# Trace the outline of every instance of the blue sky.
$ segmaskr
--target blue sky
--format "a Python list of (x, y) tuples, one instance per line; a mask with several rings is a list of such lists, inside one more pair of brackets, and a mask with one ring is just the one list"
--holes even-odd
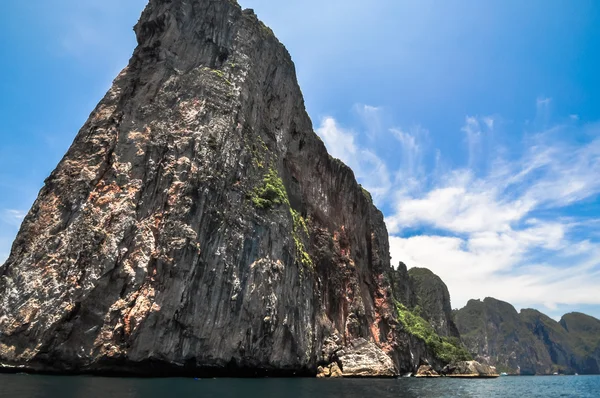
[[(241, 0), (242, 6), (253, 8), (291, 52), (314, 126), (332, 154), (350, 164), (362, 184), (369, 188), (387, 218), (393, 261), (431, 268), (448, 283), (455, 308), (463, 305), (470, 298), (497, 297), (520, 307), (535, 307), (554, 317), (575, 309), (600, 317), (600, 72), (600, 3), (593, 0), (538, 0), (442, 1), (356, 0), (301, 1)], [(132, 31), (146, 0), (29, 1), (8, 3), (0, 17), (0, 71), (0, 138), (0, 262), (6, 258), (22, 218), (52, 169), (62, 157), (77, 132), (121, 68), (125, 66), (136, 42)]]

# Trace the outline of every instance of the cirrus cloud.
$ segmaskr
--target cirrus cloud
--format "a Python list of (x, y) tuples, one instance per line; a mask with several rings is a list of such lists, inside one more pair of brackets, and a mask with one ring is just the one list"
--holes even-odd
[[(485, 143), (498, 125), (496, 117), (467, 116), (462, 128), (469, 157), (464, 167), (444, 167), (443, 152), (431, 147), (424, 129), (403, 129), (392, 125), (388, 130), (396, 140), (403, 161), (396, 163), (397, 169), (392, 169), (390, 160), (378, 154), (384, 151), (375, 144), (368, 147), (358, 147), (358, 135), (347, 130), (340, 132), (334, 119), (328, 118), (318, 131), (329, 149), (356, 170), (359, 181), (365, 185), (382, 179), (376, 168), (370, 168), (370, 173), (360, 172), (366, 168), (356, 159), (358, 153), (368, 153), (380, 163), (387, 183), (390, 172), (396, 175), (393, 184), (378, 192), (380, 202), (389, 204), (385, 212), (390, 238), (390, 247), (393, 265), (401, 261), (412, 267), (426, 267), (438, 274), (448, 285), (455, 307), (461, 307), (470, 299), (491, 296), (508, 301), (519, 307), (536, 307), (555, 312), (564, 306), (600, 305), (597, 289), (600, 284), (600, 221), (586, 208), (595, 206), (600, 190), (600, 137), (600, 128), (596, 125), (584, 126), (575, 131), (571, 125), (555, 125), (538, 132), (517, 134), (524, 138), (515, 148), (493, 148)], [(536, 102), (538, 115), (547, 120), (551, 98), (541, 98)], [(435, 165), (427, 170), (426, 158), (435, 156)]]
[(24, 211), (12, 209), (4, 209), (0, 211), (0, 266), (4, 263), (8, 257), (12, 241), (26, 214)]

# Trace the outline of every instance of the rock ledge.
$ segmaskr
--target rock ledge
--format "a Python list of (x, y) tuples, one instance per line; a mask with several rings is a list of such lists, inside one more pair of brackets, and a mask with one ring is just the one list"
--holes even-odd
[(495, 367), (482, 364), (476, 361), (461, 361), (463, 362), (458, 362), (445, 366), (441, 373), (446, 377), (467, 378), (495, 378), (499, 376)]

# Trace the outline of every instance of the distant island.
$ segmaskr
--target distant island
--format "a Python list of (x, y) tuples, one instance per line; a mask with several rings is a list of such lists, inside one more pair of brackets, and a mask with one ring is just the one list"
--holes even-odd
[(558, 322), (534, 309), (523, 309), (519, 314), (512, 305), (492, 298), (482, 300), (470, 300), (464, 308), (454, 312), (454, 319), (460, 331), (462, 340), (466, 346), (478, 359), (494, 365), (502, 372), (509, 374), (532, 375), (541, 374), (545, 375), (558, 374), (600, 374), (600, 320), (581, 313), (570, 313), (563, 316)]

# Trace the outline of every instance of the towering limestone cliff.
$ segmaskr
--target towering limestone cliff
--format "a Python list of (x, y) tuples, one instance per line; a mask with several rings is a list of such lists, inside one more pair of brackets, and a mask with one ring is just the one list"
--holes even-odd
[(462, 309), (455, 312), (455, 320), (463, 340), (470, 351), (475, 353), (476, 359), (481, 362), (496, 366), (502, 371), (517, 374), (551, 374), (556, 372), (565, 373), (596, 374), (600, 372), (600, 320), (580, 313), (567, 314), (558, 322), (535, 310), (525, 308), (519, 313), (510, 304), (487, 297), (483, 302), (478, 300), (472, 300)]
[(387, 276), (390, 269), (387, 231), (382, 217), (347, 166), (330, 157), (311, 126), (289, 53), (250, 10), (242, 10), (234, 0), (151, 0), (135, 28), (138, 45), (131, 59), (78, 134), (68, 152), (48, 179), (23, 224), (7, 261), (0, 269), (0, 362), (7, 366), (23, 366), (31, 370), (65, 372), (119, 372), (149, 374), (315, 374), (318, 366), (336, 362), (347, 376), (388, 376), (415, 370), (422, 359), (436, 360), (430, 348), (400, 323)]

